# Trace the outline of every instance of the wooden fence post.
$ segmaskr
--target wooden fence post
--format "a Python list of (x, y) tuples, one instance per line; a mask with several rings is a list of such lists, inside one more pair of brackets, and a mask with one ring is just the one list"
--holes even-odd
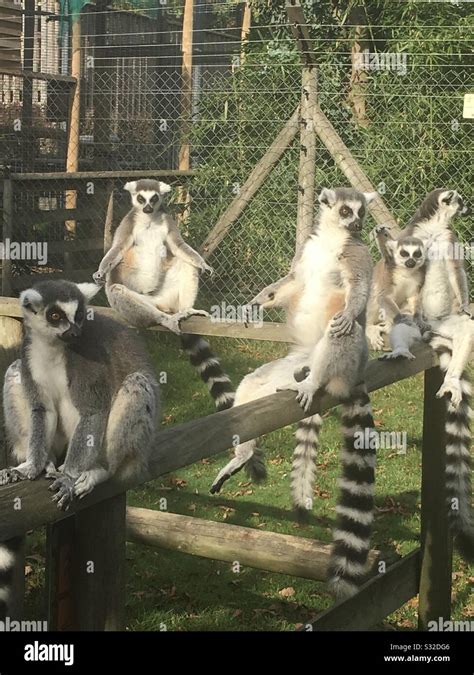
[(313, 123), (313, 109), (317, 102), (317, 86), (316, 82), (317, 74), (316, 68), (310, 65), (303, 68), (302, 80), (301, 122), (299, 171), (296, 234), (296, 253), (298, 252), (313, 229), (314, 210), (315, 186), (316, 151), (316, 136)]
[(76, 514), (74, 550), (74, 577), (76, 624), (77, 630), (98, 631), (124, 630), (125, 588), (126, 494), (122, 493), (99, 503)]
[(422, 549), (419, 597), (419, 629), (427, 630), (429, 621), (440, 619), (449, 620), (451, 609), (452, 539), (448, 522), (448, 510), (446, 498), (446, 440), (445, 436), (446, 400), (436, 398), (436, 394), (443, 381), (443, 374), (439, 368), (432, 368), (424, 372), (424, 398), (421, 501), (421, 539)]

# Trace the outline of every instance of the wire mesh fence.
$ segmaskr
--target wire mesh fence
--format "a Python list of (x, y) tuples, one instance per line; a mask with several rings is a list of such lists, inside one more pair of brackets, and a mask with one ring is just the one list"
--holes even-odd
[[(113, 227), (126, 212), (128, 197), (121, 189), (129, 176), (179, 169), (182, 147), (189, 147), (192, 176), (185, 181), (190, 201), (182, 227), (187, 241), (198, 248), (224, 212), (240, 193), (250, 174), (301, 102), (303, 62), (284, 11), (273, 3), (250, 2), (253, 25), (243, 37), (244, 3), (222, 2), (197, 4), (194, 17), (191, 82), (182, 68), (183, 32), (183, 4), (156, 2), (154, 7), (124, 5), (106, 9), (101, 4), (83, 9), (80, 23), (80, 85), (78, 134), (71, 134), (73, 24), (60, 19), (56, 3), (46, 5), (50, 15), (42, 16), (34, 37), (25, 43), (35, 75), (2, 74), (0, 162), (14, 172), (10, 235), (16, 242), (46, 241), (50, 244), (47, 264), (31, 260), (12, 260), (8, 270), (11, 292), (17, 292), (34, 275), (47, 273), (77, 279), (88, 279), (102, 256), (104, 225), (113, 194)], [(463, 97), (473, 89), (472, 19), (464, 3), (423, 4), (423, 10), (382, 9), (374, 28), (374, 17), (347, 17), (325, 3), (305, 3), (306, 18), (317, 64), (317, 102), (402, 228), (428, 191), (443, 186), (459, 190), (468, 202), (472, 197), (472, 120), (463, 119)], [(204, 306), (219, 300), (241, 304), (286, 272), (294, 252), (302, 151), (299, 131), (281, 152), (279, 160), (209, 259), (216, 273), (202, 284), (200, 304)], [(348, 184), (332, 149), (316, 134), (315, 188)], [(65, 170), (74, 142), (78, 143), (76, 171), (90, 172), (89, 177), (67, 180), (49, 174)], [(472, 220), (454, 223), (463, 242), (470, 243)], [(47, 178), (33, 180), (21, 174), (46, 172)], [(103, 171), (114, 171), (114, 176), (99, 178)], [(46, 35), (44, 25), (56, 26)]]

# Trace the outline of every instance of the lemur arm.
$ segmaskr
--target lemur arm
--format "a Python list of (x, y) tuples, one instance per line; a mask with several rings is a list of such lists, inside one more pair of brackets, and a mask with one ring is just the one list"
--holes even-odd
[(166, 243), (172, 254), (191, 265), (203, 271), (212, 272), (212, 268), (208, 265), (199, 253), (198, 253), (184, 241), (178, 228), (174, 221), (170, 219), (168, 226), (168, 234), (166, 239)]
[(469, 307), (470, 303), (468, 282), (463, 260), (455, 257), (451, 257), (447, 260), (448, 276), (451, 287), (460, 307), (460, 311), (470, 314)]
[(94, 280), (99, 282), (104, 280), (107, 274), (117, 266), (122, 261), (124, 251), (128, 249), (132, 243), (132, 238), (133, 224), (128, 216), (120, 223), (114, 235), (112, 246), (103, 258), (99, 266), (98, 270), (93, 276)]
[(333, 317), (331, 324), (331, 334), (336, 337), (341, 337), (351, 332), (354, 321), (358, 319), (365, 330), (365, 314), (370, 294), (372, 275), (372, 263), (369, 251), (363, 244), (348, 246), (341, 260), (342, 275), (345, 288), (347, 288), (345, 307)]

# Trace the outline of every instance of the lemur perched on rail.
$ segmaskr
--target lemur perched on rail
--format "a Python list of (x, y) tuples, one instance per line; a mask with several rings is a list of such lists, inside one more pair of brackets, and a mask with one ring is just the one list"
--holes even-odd
[(143, 179), (127, 183), (124, 187), (131, 195), (132, 207), (115, 231), (112, 246), (101, 262), (98, 271), (92, 276), (96, 282), (105, 285), (106, 294), (111, 306), (131, 324), (140, 327), (161, 324), (173, 332), (181, 335), (181, 343), (209, 390), (219, 411), (232, 406), (234, 398), (233, 390), (229, 377), (223, 372), (219, 359), (213, 354), (207, 341), (198, 335), (181, 334), (180, 322), (191, 315), (207, 315), (207, 313), (193, 308), (198, 291), (200, 271), (212, 273), (212, 269), (197, 252), (184, 242), (174, 218), (163, 209), (163, 196), (172, 190), (169, 185), (158, 180)]
[[(286, 357), (264, 365), (245, 377), (237, 389), (234, 405), (239, 405), (273, 393), (279, 389), (295, 389), (303, 409), (308, 410), (315, 392), (326, 391), (342, 400), (343, 409), (342, 421), (345, 447), (342, 453), (343, 476), (340, 482), (341, 492), (337, 509), (338, 517), (329, 574), (331, 586), (337, 596), (349, 595), (355, 592), (365, 572), (373, 514), (373, 494), (375, 455), (374, 449), (358, 449), (355, 439), (357, 433), (373, 426), (370, 401), (363, 381), (368, 352), (365, 335), (365, 313), (370, 290), (372, 267), (370, 253), (360, 238), (368, 204), (377, 193), (364, 194), (352, 189), (322, 189), (319, 198), (320, 209), (314, 230), (293, 262), (290, 274), (265, 289), (252, 301), (263, 307), (283, 306), (286, 310), (288, 327), (295, 344)], [(295, 450), (292, 474), (292, 493), (296, 508), (306, 511), (311, 508), (317, 437), (322, 419), (316, 414), (299, 423), (296, 435), (298, 443)], [(252, 458), (257, 443), (253, 439), (236, 447), (235, 456), (219, 474), (210, 491), (217, 492), (225, 481)]]
[(446, 449), (447, 454), (446, 481), (449, 519), (459, 548), (466, 559), (474, 561), (474, 518), (471, 506), (472, 489), (471, 484), (470, 452), (471, 440), (470, 421), (472, 413), (470, 406), (471, 385), (467, 368), (469, 362), (474, 356), (474, 321), (470, 314), (468, 282), (463, 260), (463, 252), (456, 235), (451, 228), (452, 221), (456, 215), (469, 215), (469, 210), (456, 190), (437, 189), (429, 193), (403, 234), (407, 236), (415, 236), (423, 241), (426, 252), (426, 276), (420, 292), (420, 305), (424, 320), (430, 324), (430, 331), (423, 335), (418, 322), (405, 314), (396, 317), (390, 335), (392, 352), (381, 357), (385, 361), (400, 358), (415, 358), (410, 349), (415, 342), (424, 339), (440, 355), (440, 366), (446, 375), (437, 396), (447, 398)]

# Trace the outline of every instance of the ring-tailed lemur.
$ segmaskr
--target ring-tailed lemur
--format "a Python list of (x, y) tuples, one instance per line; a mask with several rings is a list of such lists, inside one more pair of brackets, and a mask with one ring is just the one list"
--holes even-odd
[[(243, 379), (236, 392), (235, 406), (251, 401), (281, 389), (296, 389), (300, 401), (307, 410), (316, 391), (322, 388), (343, 400), (343, 429), (345, 444), (342, 454), (341, 490), (330, 570), (330, 584), (337, 597), (353, 594), (365, 573), (373, 512), (373, 495), (375, 456), (374, 449), (359, 448), (356, 439), (363, 430), (373, 426), (370, 403), (364, 382), (364, 373), (368, 352), (365, 336), (365, 313), (370, 290), (372, 267), (370, 253), (360, 238), (368, 203), (376, 194), (365, 195), (352, 189), (341, 188), (334, 190), (323, 189), (319, 197), (320, 210), (314, 231), (306, 241), (288, 276), (263, 290), (257, 297), (262, 306), (285, 305), (288, 327), (295, 343), (286, 357), (264, 365)], [(321, 422), (320, 415), (314, 415), (299, 424), (292, 476), (292, 492), (296, 506), (304, 510), (311, 508), (317, 436)], [(215, 491), (252, 456), (256, 444), (254, 440), (239, 445), (232, 460), (218, 475), (211, 490)], [(302, 374), (308, 374), (305, 379), (295, 384)]]
[[(3, 401), (7, 441), (17, 465), (0, 471), (0, 485), (27, 479), (33, 480), (46, 470), (46, 476), (52, 479), (53, 498), (59, 508), (66, 509), (74, 498), (83, 498), (97, 485), (113, 476), (122, 478), (147, 477), (148, 461), (159, 420), (159, 389), (151, 362), (138, 334), (121, 323), (87, 308), (86, 304), (100, 288), (93, 283), (77, 284), (67, 281), (44, 281), (21, 293), (20, 301), (24, 322), (24, 335), (20, 358), (12, 363), (5, 374)], [(5, 572), (13, 563), (12, 553), (0, 547), (0, 571)], [(7, 600), (8, 590), (0, 586), (0, 600)]]
[(160, 181), (147, 179), (127, 183), (123, 188), (131, 194), (132, 208), (122, 220), (114, 234), (112, 246), (101, 262), (98, 271), (92, 276), (97, 283), (105, 284), (106, 295), (111, 306), (132, 325), (142, 327), (160, 324), (181, 336), (181, 344), (209, 390), (219, 411), (232, 406), (234, 397), (232, 385), (228, 376), (223, 372), (219, 359), (213, 354), (207, 341), (199, 335), (181, 334), (180, 321), (192, 315), (207, 315), (207, 313), (193, 308), (199, 285), (199, 270), (212, 273), (212, 269), (197, 252), (184, 242), (174, 218), (163, 209), (163, 196), (171, 190), (170, 186)]
[(383, 227), (377, 229), (377, 238), (384, 235), (383, 246), (379, 246), (383, 256), (375, 266), (372, 286), (367, 313), (367, 328), (366, 332), (370, 346), (374, 349), (381, 350), (384, 346), (383, 334), (389, 334), (395, 318), (405, 312), (415, 317), (419, 324), (422, 325), (421, 308), (421, 290), (425, 277), (425, 252), (423, 242), (415, 237), (403, 234), (395, 240), (384, 236), (387, 230)]

